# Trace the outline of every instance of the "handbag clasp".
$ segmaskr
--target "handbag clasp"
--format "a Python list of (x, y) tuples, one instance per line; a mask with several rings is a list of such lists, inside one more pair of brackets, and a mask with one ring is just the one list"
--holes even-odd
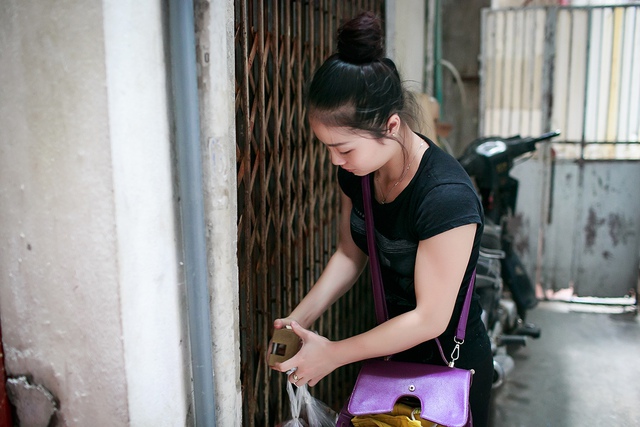
[(464, 342), (464, 340), (460, 340), (456, 337), (454, 337), (454, 341), (456, 344), (451, 354), (451, 360), (448, 365), (450, 367), (454, 367), (455, 362), (458, 360), (460, 352), (460, 347)]

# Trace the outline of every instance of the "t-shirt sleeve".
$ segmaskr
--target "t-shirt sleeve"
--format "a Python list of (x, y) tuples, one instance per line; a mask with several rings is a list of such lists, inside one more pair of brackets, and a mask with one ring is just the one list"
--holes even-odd
[(466, 184), (458, 183), (440, 184), (429, 191), (417, 208), (416, 229), (419, 240), (423, 240), (460, 226), (475, 223), (482, 224), (482, 208), (476, 192)]

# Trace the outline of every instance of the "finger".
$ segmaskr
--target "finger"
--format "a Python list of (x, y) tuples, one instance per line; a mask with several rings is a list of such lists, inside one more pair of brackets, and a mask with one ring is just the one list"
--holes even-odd
[(291, 325), (291, 327), (294, 332), (300, 338), (304, 341), (304, 339), (309, 335), (310, 331), (304, 328), (296, 322), (292, 320)]
[(288, 375), (298, 369), (297, 367), (298, 365), (298, 360), (294, 357), (288, 360), (282, 362), (278, 362), (274, 364), (273, 369), (284, 373)]
[(300, 361), (294, 357), (286, 361), (282, 362), (281, 363), (280, 367), (282, 372), (286, 373), (289, 371), (293, 372), (292, 373), (297, 371), (297, 375), (300, 376), (299, 367)]
[(281, 329), (285, 327), (286, 325), (285, 321), (282, 319), (276, 319), (274, 322), (274, 328), (277, 329)]
[(276, 362), (272, 367), (272, 369), (284, 373), (288, 375), (288, 371), (292, 368), (287, 368), (283, 367), (283, 363), (286, 363), (284, 362)]

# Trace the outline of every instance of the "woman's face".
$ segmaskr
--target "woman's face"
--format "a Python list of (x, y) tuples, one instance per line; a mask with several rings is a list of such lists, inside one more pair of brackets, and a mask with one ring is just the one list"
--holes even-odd
[(388, 162), (399, 146), (395, 141), (388, 139), (375, 139), (370, 133), (349, 128), (328, 126), (317, 120), (310, 119), (310, 123), (316, 137), (326, 146), (329, 151), (332, 163), (358, 176), (364, 176), (377, 170)]

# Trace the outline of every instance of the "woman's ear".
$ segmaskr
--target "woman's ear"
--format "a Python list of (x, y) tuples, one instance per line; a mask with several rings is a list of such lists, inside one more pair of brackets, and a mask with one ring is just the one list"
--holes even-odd
[(400, 130), (401, 124), (401, 120), (398, 114), (394, 112), (394, 114), (390, 116), (387, 122), (387, 131), (389, 136), (392, 137), (397, 137)]

